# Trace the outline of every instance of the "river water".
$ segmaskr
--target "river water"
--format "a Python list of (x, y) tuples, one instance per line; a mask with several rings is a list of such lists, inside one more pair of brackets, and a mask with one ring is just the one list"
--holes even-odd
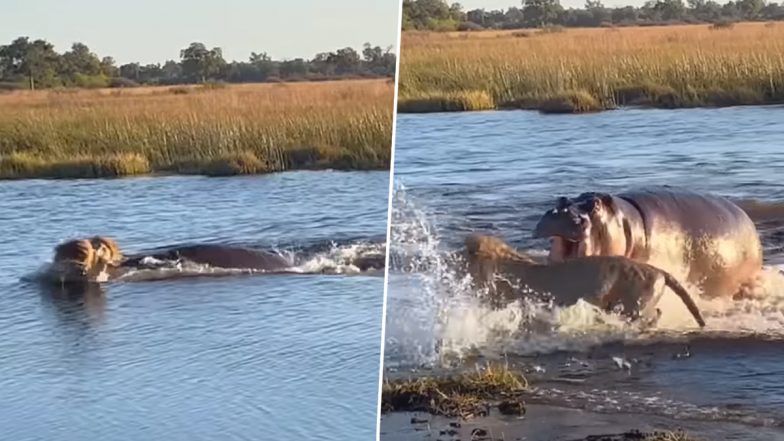
[[(385, 351), (385, 376), (470, 367), (487, 359), (500, 359), (527, 372), (535, 387), (527, 401), (609, 414), (641, 414), (683, 422), (720, 422), (747, 427), (761, 439), (784, 438), (784, 369), (781, 365), (784, 348), (784, 278), (778, 270), (784, 259), (782, 214), (784, 162), (784, 106), (713, 109), (659, 110), (628, 109), (587, 115), (548, 115), (523, 111), (414, 115), (400, 115), (397, 124), (389, 286)], [(477, 303), (475, 294), (447, 263), (446, 254), (459, 248), (466, 233), (474, 231), (495, 235), (515, 246), (544, 255), (547, 241), (531, 239), (532, 227), (558, 196), (574, 196), (587, 191), (619, 191), (653, 185), (673, 185), (723, 195), (757, 207), (766, 263), (761, 300), (698, 302), (709, 324), (701, 332), (673, 296), (662, 300), (667, 307), (657, 331), (644, 333), (616, 318), (596, 311), (584, 304), (550, 310), (536, 304), (516, 304), (497, 311)], [(529, 328), (532, 317), (546, 324), (543, 331)], [(386, 423), (386, 434), (393, 440), (394, 423)]]
[[(162, 177), (107, 180), (3, 182), (0, 186), (0, 229), (5, 237), (0, 248), (0, 348), (0, 415), (4, 440), (124, 440), (131, 439), (208, 440), (284, 439), (365, 440), (375, 437), (384, 271), (360, 272), (349, 262), (362, 253), (384, 253), (389, 177), (387, 172), (329, 172), (319, 171), (230, 178)], [(62, 240), (99, 234), (113, 236), (128, 254), (183, 243), (227, 243), (280, 251), (292, 260), (290, 274), (223, 274), (202, 270), (135, 275), (86, 292), (62, 292), (34, 282), (34, 275), (51, 260), (52, 248)]]

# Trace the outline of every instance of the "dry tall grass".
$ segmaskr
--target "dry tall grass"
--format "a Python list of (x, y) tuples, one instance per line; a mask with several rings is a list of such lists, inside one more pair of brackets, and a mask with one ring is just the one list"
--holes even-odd
[(385, 79), (313, 83), (289, 83), (208, 87), (156, 87), (135, 89), (16, 92), (0, 95), (0, 178), (61, 177), (101, 177), (160, 172), (226, 175), (309, 168), (366, 169), (388, 169), (391, 148), (393, 84)]
[(463, 33), (403, 33), (401, 54), (399, 110), (406, 111), (472, 110), (464, 105), (446, 105), (443, 101), (472, 102), (465, 98), (484, 93), (489, 97), (481, 103), (493, 102), (497, 108), (525, 108), (559, 112), (572, 112), (608, 109), (621, 105), (644, 105), (664, 108), (779, 103), (784, 102), (784, 24), (742, 23), (729, 28), (718, 28), (707, 25), (693, 25), (658, 27), (571, 29), (560, 32), (525, 31), (494, 31)]

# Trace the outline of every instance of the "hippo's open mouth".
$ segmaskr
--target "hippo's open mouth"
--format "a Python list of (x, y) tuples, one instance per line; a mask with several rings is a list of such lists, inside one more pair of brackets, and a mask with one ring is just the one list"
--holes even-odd
[(570, 239), (560, 236), (552, 236), (550, 239), (550, 247), (549, 260), (552, 262), (560, 262), (568, 259), (585, 256), (585, 251), (584, 242)]
[(567, 198), (559, 198), (556, 207), (546, 212), (535, 226), (533, 233), (533, 238), (550, 238), (550, 248), (549, 261), (558, 262), (572, 258), (585, 256), (587, 248), (586, 243), (590, 236), (590, 219), (583, 208), (573, 205)]

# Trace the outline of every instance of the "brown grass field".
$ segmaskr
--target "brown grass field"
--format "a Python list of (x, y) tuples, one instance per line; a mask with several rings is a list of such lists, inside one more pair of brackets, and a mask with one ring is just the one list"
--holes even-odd
[(695, 25), (610, 28), (548, 30), (486, 31), (462, 33), (404, 32), (402, 40), (398, 110), (402, 112), (425, 112), (519, 108), (568, 113), (605, 110), (627, 105), (673, 108), (784, 103), (784, 23), (741, 23), (731, 26)]
[(227, 86), (151, 87), (130, 89), (29, 91), (0, 94), (0, 179), (108, 177), (155, 173), (223, 175), (248, 174), (298, 169), (387, 169), (390, 162), (394, 84), (388, 80), (354, 80), (333, 82), (260, 84)]

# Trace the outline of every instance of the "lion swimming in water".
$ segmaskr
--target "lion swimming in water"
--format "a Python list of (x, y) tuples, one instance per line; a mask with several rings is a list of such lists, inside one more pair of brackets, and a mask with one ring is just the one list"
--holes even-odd
[(497, 238), (473, 233), (464, 240), (469, 272), (478, 283), (488, 286), (507, 299), (521, 298), (521, 290), (515, 289), (510, 281), (519, 281), (521, 285), (539, 293), (550, 293), (557, 304), (571, 305), (582, 299), (609, 312), (619, 305), (623, 307), (622, 313), (633, 319), (639, 318), (641, 310), (650, 305), (655, 305), (664, 292), (663, 285), (655, 301), (656, 285), (662, 282), (680, 297), (700, 327), (705, 327), (705, 322), (698, 308), (689, 294), (672, 275), (656, 267), (621, 256), (591, 256), (571, 259), (563, 262), (545, 264), (536, 262), (528, 256), (516, 250)]
[(107, 237), (97, 236), (90, 239), (76, 239), (67, 241), (56, 246), (54, 250), (54, 255), (52, 268), (57, 278), (61, 283), (70, 282), (98, 282), (105, 281), (108, 277), (107, 268), (111, 266), (116, 267), (122, 261), (122, 255), (115, 241)]

